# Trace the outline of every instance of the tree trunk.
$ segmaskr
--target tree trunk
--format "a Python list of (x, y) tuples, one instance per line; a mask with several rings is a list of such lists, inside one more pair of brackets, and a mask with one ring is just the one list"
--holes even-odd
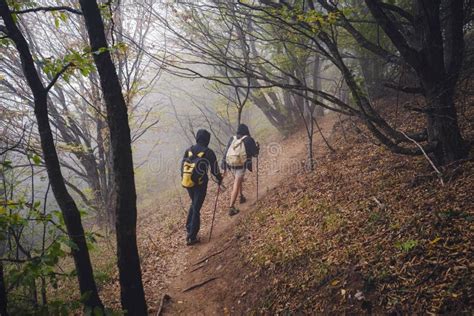
[(47, 91), (43, 85), (37, 71), (27, 42), (15, 23), (8, 6), (6, 0), (0, 0), (0, 14), (2, 17), (10, 39), (14, 42), (21, 59), (23, 72), (34, 97), (34, 110), (37, 121), (41, 145), (47, 172), (55, 198), (62, 212), (69, 237), (77, 247), (71, 249), (77, 271), (81, 295), (84, 297), (84, 306), (91, 309), (98, 308), (103, 309), (94, 279), (92, 267), (79, 211), (75, 202), (72, 198), (67, 189), (62, 174), (48, 117), (47, 96)]
[[(147, 315), (147, 310), (142, 281), (139, 256), (136, 239), (136, 225), (137, 217), (136, 198), (130, 130), (128, 123), (128, 117), (126, 103), (123, 96), (118, 76), (109, 51), (92, 54), (98, 71), (106, 106), (113, 159), (113, 167), (117, 194), (116, 215), (116, 228), (119, 276), (121, 289), (121, 298), (122, 308), (130, 315)], [(90, 0), (79, 0), (89, 36), (92, 51), (97, 52), (101, 49), (108, 47), (102, 17), (96, 1)]]
[(7, 297), (5, 283), (3, 269), (3, 262), (0, 261), (0, 315), (3, 316), (8, 316), (7, 305)]
[[(259, 91), (257, 92), (253, 92), (250, 97), (253, 102), (263, 113), (268, 120), (282, 135), (287, 136), (297, 127), (299, 127), (299, 122), (294, 122), (288, 115), (284, 115), (283, 111), (283, 106), (279, 105), (280, 102), (277, 96), (274, 92), (267, 92)], [(266, 99), (265, 95), (267, 95), (271, 101), (271, 103)]]
[[(322, 89), (322, 85), (320, 76), (321, 72), (321, 58), (318, 53), (314, 55), (314, 60), (312, 78), (312, 85), (314, 90), (319, 91)], [(317, 118), (322, 117), (324, 114), (324, 108), (319, 105), (312, 105), (315, 106), (314, 112), (314, 116)], [(314, 94), (313, 97), (318, 100), (318, 95)]]
[[(313, 117), (312, 113), (307, 113), (310, 115), (307, 115), (305, 120), (307, 120), (307, 131), (308, 151), (308, 160), (307, 167), (310, 171), (314, 171), (315, 162), (314, 159), (314, 150), (313, 152), (314, 144), (313, 140), (314, 134), (314, 124)], [(308, 104), (309, 101), (304, 102)]]
[(434, 153), (437, 163), (442, 165), (467, 157), (468, 149), (463, 139), (459, 129), (456, 110), (453, 98), (454, 91), (446, 88), (442, 90), (433, 88), (435, 89), (428, 89), (426, 98), (428, 103), (427, 116), (427, 129), (429, 142), (435, 145)]
[(427, 0), (418, 0), (414, 7), (415, 15), (417, 21), (416, 28), (417, 34), (420, 34), (420, 49), (409, 44), (401, 32), (398, 24), (389, 17), (382, 8), (380, 2), (375, 0), (365, 0), (368, 7), (377, 22), (388, 36), (403, 58), (415, 71), (423, 86), (425, 92), (426, 104), (428, 138), (430, 145), (434, 146), (434, 154), (439, 164), (446, 164), (467, 156), (468, 152), (467, 147), (461, 135), (458, 123), (453, 97), (462, 64), (464, 47), (463, 20), (464, 16), (463, 0), (451, 0), (447, 6), (448, 17), (441, 17), (441, 1)]

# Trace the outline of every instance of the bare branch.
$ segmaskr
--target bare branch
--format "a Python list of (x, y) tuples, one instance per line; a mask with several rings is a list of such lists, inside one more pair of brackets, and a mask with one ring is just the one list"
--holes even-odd
[(27, 13), (44, 12), (65, 11), (75, 14), (80, 15), (83, 13), (79, 10), (71, 7), (65, 6), (48, 6), (46, 7), (40, 7), (25, 9), (23, 10), (11, 11), (12, 14), (23, 14)]
[(444, 186), (443, 174), (441, 172), (427, 154), (423, 147), (416, 141), (412, 138), (402, 131), (401, 133), (409, 140), (411, 141), (420, 149), (424, 156), (428, 161), (436, 173), (439, 179), (442, 186)]

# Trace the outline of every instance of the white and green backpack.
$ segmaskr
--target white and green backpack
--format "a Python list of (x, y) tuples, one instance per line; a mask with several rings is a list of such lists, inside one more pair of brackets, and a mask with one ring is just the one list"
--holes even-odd
[(226, 162), (228, 166), (233, 167), (242, 167), (244, 166), (247, 159), (247, 156), (244, 142), (242, 141), (248, 136), (244, 136), (238, 140), (237, 136), (234, 136), (231, 144), (228, 149), (226, 156)]

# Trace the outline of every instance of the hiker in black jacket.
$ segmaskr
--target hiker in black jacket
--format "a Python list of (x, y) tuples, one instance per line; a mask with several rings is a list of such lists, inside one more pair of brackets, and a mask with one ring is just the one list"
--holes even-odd
[(187, 234), (186, 239), (187, 245), (192, 245), (197, 243), (200, 241), (197, 237), (200, 227), (200, 211), (206, 197), (208, 181), (209, 179), (207, 174), (209, 169), (215, 178), (220, 186), (223, 178), (220, 172), (216, 156), (214, 152), (207, 147), (209, 144), (211, 135), (206, 129), (199, 129), (196, 134), (196, 144), (185, 151), (181, 167), (182, 177), (186, 158), (197, 154), (200, 157), (198, 165), (196, 167), (199, 174), (200, 175), (199, 180), (193, 187), (186, 187), (191, 200), (191, 205), (188, 212), (186, 227)]
[[(251, 136), (248, 127), (244, 124), (239, 124), (237, 131), (236, 136), (232, 136), (229, 141), (225, 151), (222, 166), (225, 174), (228, 169), (233, 173), (235, 178), (232, 191), (229, 212), (230, 216), (236, 215), (239, 211), (235, 206), (237, 196), (240, 192), (240, 203), (243, 203), (247, 200), (243, 194), (243, 183), (246, 170), (252, 171), (252, 157), (258, 156), (259, 152), (259, 146)], [(229, 155), (230, 151), (229, 150), (231, 146), (238, 146), (240, 141), (245, 147), (245, 159), (241, 163), (230, 161), (233, 160)]]

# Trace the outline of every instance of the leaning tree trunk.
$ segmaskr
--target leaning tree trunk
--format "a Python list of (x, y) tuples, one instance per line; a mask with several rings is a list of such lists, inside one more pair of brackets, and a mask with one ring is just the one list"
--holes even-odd
[(113, 160), (113, 167), (117, 194), (116, 215), (116, 228), (119, 276), (121, 291), (121, 298), (122, 308), (130, 315), (147, 315), (147, 307), (144, 294), (138, 249), (136, 238), (137, 209), (136, 204), (136, 193), (130, 131), (126, 103), (122, 93), (122, 89), (109, 50), (101, 51), (108, 47), (100, 10), (95, 0), (80, 0), (91, 47), (93, 52), (99, 52), (92, 54), (96, 65), (106, 106), (108, 123), (109, 127)]
[(33, 58), (29, 49), (28, 43), (14, 21), (6, 0), (0, 0), (0, 14), (4, 22), (9, 38), (13, 41), (20, 56), (23, 72), (34, 97), (34, 111), (37, 121), (40, 140), (47, 172), (55, 198), (62, 212), (69, 238), (77, 246), (70, 249), (74, 260), (79, 282), (79, 286), (81, 294), (84, 298), (84, 303), (85, 307), (92, 309), (98, 308), (103, 309), (94, 279), (92, 267), (79, 211), (75, 202), (67, 190), (61, 170), (49, 121), (48, 114), (47, 98), (48, 90), (44, 87), (36, 70)]

